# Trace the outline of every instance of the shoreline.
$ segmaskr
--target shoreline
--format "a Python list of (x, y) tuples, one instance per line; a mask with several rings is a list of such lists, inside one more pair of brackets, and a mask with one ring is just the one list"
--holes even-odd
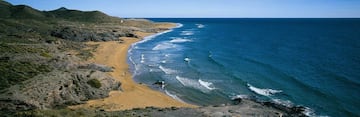
[[(99, 46), (94, 53), (94, 57), (88, 62), (106, 65), (114, 68), (114, 71), (107, 73), (111, 76), (116, 80), (121, 82), (121, 91), (112, 91), (109, 93), (109, 97), (100, 99), (90, 100), (84, 104), (72, 106), (69, 106), (69, 108), (101, 108), (107, 111), (111, 111), (126, 110), (137, 108), (154, 107), (164, 108), (171, 107), (183, 107), (194, 108), (198, 106), (181, 102), (159, 91), (152, 89), (146, 85), (140, 84), (134, 81), (133, 76), (129, 70), (129, 63), (127, 62), (128, 56), (128, 51), (132, 45), (142, 41), (146, 37), (158, 34), (159, 33), (155, 33), (135, 32), (140, 37), (136, 38), (125, 37), (121, 38), (123, 42), (114, 41), (104, 42), (89, 42), (86, 44), (93, 45), (98, 44)], [(163, 23), (155, 28), (166, 28), (170, 30), (176, 26), (175, 24), (171, 23)], [(160, 32), (160, 34), (165, 32), (166, 31)]]
[(171, 26), (168, 22), (167, 30), (156, 33), (134, 32), (139, 38), (132, 38), (128, 37), (120, 38), (124, 41), (93, 42), (87, 42), (88, 45), (99, 45), (94, 53), (94, 57), (87, 62), (106, 65), (113, 68), (113, 72), (108, 72), (108, 74), (121, 83), (121, 90), (113, 91), (109, 92), (109, 97), (86, 101), (86, 103), (78, 105), (68, 106), (69, 109), (74, 110), (84, 109), (95, 110), (99, 110), (114, 112), (130, 112), (134, 114), (133, 110), (137, 110), (136, 114), (141, 114), (142, 112), (148, 113), (154, 110), (158, 114), (165, 114), (163, 113), (185, 115), (191, 113), (207, 116), (217, 115), (221, 112), (221, 115), (230, 115), (234, 116), (245, 115), (254, 115), (289, 116), (307, 116), (312, 115), (308, 108), (301, 106), (288, 106), (268, 101), (263, 101), (250, 97), (235, 97), (231, 99), (232, 103), (226, 103), (218, 105), (198, 106), (178, 100), (163, 92), (151, 88), (150, 86), (136, 82), (129, 68), (128, 58), (128, 54), (130, 50), (135, 44), (145, 42), (149, 40), (154, 36), (160, 35), (169, 31), (173, 28), (176, 28), (173, 23)]

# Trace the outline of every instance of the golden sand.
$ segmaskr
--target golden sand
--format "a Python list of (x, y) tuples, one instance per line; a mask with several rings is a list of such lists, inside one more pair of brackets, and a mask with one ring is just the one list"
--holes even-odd
[[(143, 108), (152, 106), (164, 108), (165, 107), (197, 107), (197, 106), (181, 102), (174, 99), (165, 94), (155, 90), (151, 89), (147, 86), (139, 84), (133, 81), (132, 75), (129, 71), (127, 60), (127, 55), (129, 47), (134, 43), (141, 40), (141, 38), (151, 35), (152, 33), (137, 32), (136, 34), (140, 36), (139, 38), (120, 38), (125, 41), (121, 43), (116, 41), (104, 42), (88, 42), (88, 44), (100, 44), (94, 53), (94, 58), (90, 62), (107, 65), (113, 67), (114, 71), (108, 73), (117, 80), (121, 82), (122, 91), (110, 91), (109, 97), (101, 99), (91, 100), (86, 103), (81, 105), (71, 106), (68, 108), (99, 108), (104, 109), (107, 111), (126, 110), (136, 108)], [(163, 24), (158, 27), (165, 28), (174, 27), (174, 24)]]

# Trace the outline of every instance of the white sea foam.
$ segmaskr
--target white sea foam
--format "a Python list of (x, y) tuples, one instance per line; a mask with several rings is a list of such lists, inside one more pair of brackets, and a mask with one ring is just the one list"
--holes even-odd
[(137, 64), (133, 61), (132, 57), (128, 57), (130, 62), (135, 66)]
[(181, 102), (185, 102), (179, 98), (179, 97), (174, 94), (169, 93), (166, 89), (165, 92), (165, 93), (174, 99), (175, 99)]
[(163, 50), (167, 49), (174, 48), (177, 46), (171, 43), (169, 43), (163, 42), (165, 43), (161, 43), (155, 46), (152, 50)]
[(193, 35), (195, 33), (192, 31), (182, 31), (180, 35)]
[(190, 62), (191, 59), (187, 57), (183, 59), (185, 60), (183, 61)]
[(145, 61), (144, 62), (145, 59), (144, 54), (141, 54), (141, 61), (139, 62), (144, 63)]
[(321, 115), (316, 115), (314, 110), (308, 107), (305, 107), (305, 111), (304, 109), (303, 114), (307, 115), (305, 116), (314, 117), (329, 117), (331, 116)]
[(217, 89), (213, 87), (213, 83), (204, 81), (200, 79), (197, 81), (204, 87), (210, 90), (212, 90)]
[[(272, 102), (277, 103), (275, 104), (283, 105), (289, 108), (294, 107), (294, 105), (291, 101), (287, 100), (276, 99), (272, 99)], [(308, 107), (304, 107), (305, 109), (302, 113), (310, 117), (328, 117), (330, 116), (316, 115), (314, 110)]]
[(148, 36), (144, 37), (143, 40), (140, 41), (135, 44), (142, 43), (146, 42), (160, 35), (173, 31), (172, 29), (170, 30), (169, 30), (158, 33)]
[(202, 24), (197, 24), (195, 25), (199, 28), (203, 28), (206, 27)]
[(178, 43), (191, 42), (192, 40), (181, 38), (175, 38), (169, 42), (174, 43)]
[(270, 96), (274, 94), (282, 92), (281, 90), (267, 89), (263, 89), (255, 87), (249, 84), (247, 84), (247, 85), (251, 91), (252, 91), (258, 94), (266, 96)]
[(177, 23), (177, 26), (169, 30), (161, 32), (148, 36), (144, 37), (142, 40), (132, 44), (129, 50), (128, 51), (129, 54), (131, 52), (133, 48), (137, 48), (137, 46), (135, 45), (146, 42), (153, 39), (158, 36), (169, 32), (172, 32), (174, 28), (179, 28), (183, 26), (183, 24), (179, 23)]
[(139, 67), (133, 60), (131, 56), (128, 57), (130, 62), (134, 65), (134, 71), (133, 76), (137, 75), (137, 70), (138, 72)]
[(159, 68), (160, 69), (166, 74), (173, 74), (177, 72), (178, 71), (168, 68), (166, 68), (160, 65)]
[(175, 23), (178, 25), (174, 28), (178, 28), (183, 27), (183, 24), (179, 23)]
[(195, 87), (199, 84), (196, 82), (193, 81), (195, 80), (189, 79), (184, 77), (176, 76), (176, 78), (182, 85), (190, 87)]
[(207, 87), (204, 86), (209, 85), (205, 83), (204, 85), (200, 84), (199, 81), (197, 81), (193, 79), (183, 77), (177, 76), (175, 77), (183, 86), (190, 87), (197, 89), (205, 93), (207, 93), (213, 89), (213, 88), (209, 86)]
[(243, 99), (249, 99), (251, 97), (247, 95), (243, 95), (239, 94), (241, 95), (236, 95), (231, 97), (232, 100), (240, 98)]
[(166, 61), (164, 60), (162, 61), (160, 62), (162, 63), (166, 63)]
[(277, 104), (283, 105), (287, 107), (292, 107), (293, 105), (293, 103), (291, 101), (287, 100), (276, 99), (272, 99), (273, 102)]

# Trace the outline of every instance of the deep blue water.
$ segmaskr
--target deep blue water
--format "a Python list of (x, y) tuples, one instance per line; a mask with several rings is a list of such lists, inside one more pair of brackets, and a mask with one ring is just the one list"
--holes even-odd
[(247, 95), (254, 96), (259, 99), (290, 105), (301, 105), (309, 108), (317, 115), (336, 116), (360, 116), (360, 19), (150, 19), (154, 21), (179, 22), (182, 26), (171, 31), (154, 37), (149, 37), (133, 46), (129, 51), (129, 61), (136, 81), (151, 85), (157, 80), (164, 80), (167, 84), (164, 89), (158, 88), (174, 98), (190, 103), (202, 105), (229, 103), (232, 97)]

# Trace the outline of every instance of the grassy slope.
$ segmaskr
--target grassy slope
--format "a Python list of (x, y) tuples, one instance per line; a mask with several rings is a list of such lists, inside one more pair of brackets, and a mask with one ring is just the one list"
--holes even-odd
[[(117, 34), (119, 36), (111, 36), (116, 34), (114, 33), (108, 34), (109, 30), (116, 31), (116, 33), (128, 32), (133, 29), (122, 28), (121, 26), (142, 28), (142, 27), (151, 27), (152, 23), (144, 21), (138, 23), (133, 21), (120, 24), (122, 19), (110, 16), (98, 11), (86, 11), (86, 12), (75, 10), (70, 10), (65, 8), (61, 8), (53, 11), (40, 11), (24, 5), (20, 5), (14, 6), (4, 1), (0, 1), (0, 75), (0, 86), (0, 90), (10, 87), (10, 86), (32, 78), (37, 75), (48, 72), (55, 68), (46, 62), (53, 60), (58, 52), (71, 51), (75, 51), (80, 58), (86, 59), (92, 56), (90, 49), (83, 49), (87, 46), (81, 43), (58, 38), (51, 35), (54, 29), (70, 28), (73, 33), (67, 35), (81, 35), (85, 37), (95, 37), (101, 39), (104, 35), (109, 37), (105, 38), (116, 38), (127, 34)], [(104, 31), (97, 34), (100, 29)], [(76, 38), (82, 38), (81, 36)]]

